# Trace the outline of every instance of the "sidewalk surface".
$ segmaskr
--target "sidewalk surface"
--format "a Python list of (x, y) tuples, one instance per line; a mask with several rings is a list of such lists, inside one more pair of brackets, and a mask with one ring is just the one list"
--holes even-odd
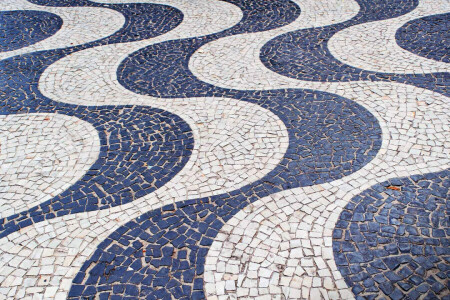
[(0, 299), (445, 299), (450, 300), (450, 0), (0, 0)]

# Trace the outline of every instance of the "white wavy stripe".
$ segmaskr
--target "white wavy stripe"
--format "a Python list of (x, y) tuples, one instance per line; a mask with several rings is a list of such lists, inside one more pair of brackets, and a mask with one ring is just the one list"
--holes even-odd
[(72, 116), (48, 113), (33, 113), (35, 114), (6, 115), (0, 116), (0, 218), (4, 218), (35, 206), (55, 196), (68, 188), (81, 178), (97, 159), (100, 151), (100, 142), (97, 130), (90, 124)]
[(335, 58), (348, 65), (363, 69), (377, 72), (407, 74), (416, 74), (436, 72), (450, 72), (450, 63), (440, 62), (422, 57), (406, 50), (402, 48), (397, 44), (395, 36), (398, 29), (408, 22), (415, 19), (425, 17), (430, 15), (446, 13), (450, 12), (450, 4), (448, 0), (420, 0), (418, 7), (409, 13), (396, 18), (360, 24), (345, 29), (338, 32), (329, 40), (328, 45), (330, 52)]
[(7, 0), (0, 6), (0, 11), (25, 10), (43, 11), (55, 14), (62, 18), (63, 22), (62, 27), (53, 35), (43, 40), (32, 45), (11, 51), (4, 52), (0, 52), (0, 60), (14, 56), (38, 51), (69, 47), (83, 44), (108, 36), (121, 29), (125, 22), (124, 16), (120, 13), (112, 9), (91, 7), (52, 7), (35, 5), (23, 0)]
[[(339, 23), (348, 20), (357, 15), (360, 9), (356, 1), (352, 0), (341, 1), (337, 0), (322, 0), (318, 1), (310, 0), (301, 1), (295, 0), (302, 10), (298, 19), (286, 26), (267, 31), (254, 33), (247, 33), (225, 37), (208, 43), (201, 47), (189, 58), (189, 70), (202, 81), (224, 88), (250, 90), (285, 88), (303, 88), (320, 89), (321, 83), (297, 80), (283, 76), (266, 68), (261, 61), (259, 57), (261, 49), (266, 43), (278, 36), (289, 32), (307, 28), (323, 26)], [(323, 86), (322, 90), (327, 88)]]

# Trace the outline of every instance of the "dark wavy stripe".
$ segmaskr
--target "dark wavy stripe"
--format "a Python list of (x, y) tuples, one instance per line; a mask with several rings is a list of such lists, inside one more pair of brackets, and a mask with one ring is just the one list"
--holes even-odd
[(416, 74), (399, 75), (368, 71), (344, 64), (335, 58), (328, 50), (327, 43), (332, 36), (341, 30), (362, 23), (397, 17), (413, 10), (418, 4), (418, 0), (357, 0), (361, 9), (357, 16), (345, 22), (328, 26), (304, 29), (284, 34), (273, 39), (264, 45), (260, 54), (260, 58), (264, 65), (271, 70), (288, 77), (303, 80), (328, 82), (347, 81), (358, 81), (362, 80), (396, 82), (414, 85), (441, 93), (449, 96), (450, 77), (449, 73)]
[(339, 270), (358, 299), (374, 299), (384, 296), (394, 299), (445, 299), (449, 299), (450, 257), (450, 169), (441, 172), (394, 179), (375, 185), (353, 198), (342, 212), (333, 233), (333, 247), (335, 259)]
[(450, 63), (450, 13), (442, 14), (430, 16), (410, 21), (396, 31), (396, 40), (399, 46), (406, 50), (429, 59), (443, 62)]
[(241, 93), (239, 100), (255, 102), (266, 108), (276, 112), (289, 129), (289, 145), (284, 158), (276, 168), (263, 178), (240, 189), (217, 196), (177, 203), (149, 212), (128, 223), (117, 230), (101, 243), (91, 258), (85, 262), (75, 279), (69, 295), (69, 299), (97, 296), (106, 299), (113, 296), (126, 298), (167, 299), (171, 297), (178, 299), (203, 299), (203, 273), (205, 257), (214, 238), (224, 223), (248, 204), (273, 193), (288, 189), (331, 181), (352, 173), (367, 163), (377, 152), (381, 144), (381, 131), (375, 118), (366, 110), (352, 101), (325, 93), (295, 90)]
[(231, 28), (224, 31), (221, 35), (232, 35), (242, 33), (265, 31), (284, 26), (292, 22), (300, 16), (300, 7), (292, 1), (286, 0), (274, 0), (270, 1), (260, 0), (251, 1), (239, 0), (225, 0), (239, 7), (243, 13), (243, 17), (241, 21)]
[(59, 16), (51, 13), (39, 11), (4, 11), (0, 12), (0, 52), (10, 51), (29, 46), (45, 39), (53, 35), (61, 28), (63, 21)]
[[(163, 5), (147, 4), (127, 4), (123, 5), (108, 5), (109, 8), (119, 11), (125, 16), (125, 24), (119, 31), (107, 37), (82, 45), (60, 49), (36, 52), (22, 55), (6, 59), (0, 61), (0, 114), (6, 114), (39, 109), (39, 106), (46, 105), (53, 102), (49, 99), (42, 96), (37, 87), (40, 76), (46, 68), (56, 61), (66, 56), (75, 52), (98, 46), (117, 43), (137, 41), (157, 36), (165, 33), (173, 29), (181, 23), (183, 16), (181, 12), (175, 8)], [(74, 2), (79, 5), (83, 2)], [(88, 2), (91, 6), (95, 3)], [(39, 98), (37, 102), (34, 98)]]

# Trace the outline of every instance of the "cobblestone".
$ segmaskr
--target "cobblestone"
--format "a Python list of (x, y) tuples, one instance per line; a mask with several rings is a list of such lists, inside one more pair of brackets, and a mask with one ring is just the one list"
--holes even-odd
[(0, 299), (408, 299), (448, 299), (449, 232), (448, 215), (450, 152), (447, 31), (450, 6), (446, 0), (251, 0), (3, 0), (0, 13)]

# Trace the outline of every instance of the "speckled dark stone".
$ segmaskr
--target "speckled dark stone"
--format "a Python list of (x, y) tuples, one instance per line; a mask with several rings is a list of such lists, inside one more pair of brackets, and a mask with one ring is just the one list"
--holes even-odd
[(448, 63), (450, 63), (450, 13), (442, 14), (430, 16), (410, 21), (396, 31), (396, 39), (399, 46), (418, 55), (431, 59)]
[(59, 16), (51, 13), (39, 11), (0, 11), (0, 52), (10, 51), (22, 48), (36, 43), (53, 35), (61, 28), (63, 21)]
[(450, 271), (450, 169), (442, 172), (390, 180), (374, 186), (353, 198), (340, 215), (333, 233), (333, 251), (338, 268), (353, 291), (360, 299), (374, 299), (383, 295), (392, 299), (450, 299), (449, 281)]

